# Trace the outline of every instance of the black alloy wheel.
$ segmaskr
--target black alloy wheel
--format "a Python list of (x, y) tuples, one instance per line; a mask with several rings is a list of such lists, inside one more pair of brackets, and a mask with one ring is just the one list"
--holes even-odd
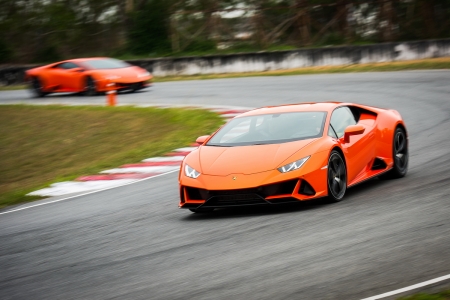
[(41, 80), (37, 77), (33, 77), (30, 82), (30, 88), (32, 93), (34, 97), (44, 97), (47, 93), (44, 92)]
[(338, 202), (342, 200), (345, 194), (347, 187), (347, 177), (346, 166), (344, 161), (341, 155), (337, 150), (333, 150), (330, 155), (328, 163), (328, 174), (327, 178), (328, 184), (328, 193), (329, 199), (333, 202)]
[(392, 144), (393, 152), (394, 166), (389, 172), (380, 177), (383, 179), (387, 179), (400, 178), (405, 176), (407, 172), (408, 166), (409, 157), (408, 148), (408, 142), (405, 131), (401, 128), (397, 127), (394, 134), (393, 145)]
[(93, 78), (92, 77), (88, 77), (86, 78), (84, 94), (87, 96), (95, 96), (97, 93), (96, 84)]

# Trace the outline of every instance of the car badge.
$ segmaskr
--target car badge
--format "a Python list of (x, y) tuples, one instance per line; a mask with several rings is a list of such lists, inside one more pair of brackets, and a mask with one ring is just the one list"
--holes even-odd
[(235, 176), (233, 176), (232, 179), (235, 180), (238, 178)]

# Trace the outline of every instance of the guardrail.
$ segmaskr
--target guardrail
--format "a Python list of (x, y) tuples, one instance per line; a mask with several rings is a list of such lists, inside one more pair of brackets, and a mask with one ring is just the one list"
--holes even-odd
[[(437, 40), (429, 40), (405, 42), (385, 43), (360, 46), (345, 46), (301, 49), (288, 51), (281, 51), (231, 54), (223, 55), (213, 55), (193, 57), (178, 57), (132, 60), (127, 62), (142, 67), (158, 77), (179, 75), (216, 74), (250, 72), (257, 72), (273, 70), (283, 70), (315, 66), (330, 66), (384, 62), (401, 61), (450, 56), (450, 39), (441, 39)], [(0, 85), (6, 85), (18, 84), (23, 83), (25, 70), (36, 66), (29, 65), (25, 66), (0, 66)]]

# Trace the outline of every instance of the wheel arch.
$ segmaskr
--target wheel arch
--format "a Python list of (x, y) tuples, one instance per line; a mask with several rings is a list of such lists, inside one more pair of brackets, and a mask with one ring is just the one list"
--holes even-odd
[(394, 132), (397, 128), (401, 128), (405, 133), (408, 138), (408, 133), (406, 129), (406, 127), (402, 122), (398, 122), (395, 127), (395, 128)]
[(347, 176), (346, 180), (347, 180), (346, 184), (348, 187), (348, 167), (347, 163), (346, 158), (343, 151), (342, 150), (339, 146), (336, 145), (332, 147), (329, 153), (329, 157), (334, 150), (335, 150), (340, 153), (344, 161), (344, 163), (346, 167), (346, 178)]
[[(393, 129), (391, 139), (391, 149), (393, 149), (394, 145), (393, 144), (395, 133), (398, 128), (402, 129), (405, 133), (406, 137), (406, 147), (409, 149), (408, 133), (406, 127), (402, 121), (400, 119), (397, 123), (396, 121), (395, 127)], [(391, 150), (391, 155), (393, 160), (394, 158), (394, 154), (392, 150)]]

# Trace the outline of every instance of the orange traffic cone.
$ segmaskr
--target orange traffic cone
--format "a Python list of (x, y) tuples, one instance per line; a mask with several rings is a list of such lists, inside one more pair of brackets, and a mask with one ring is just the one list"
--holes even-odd
[(107, 105), (110, 106), (116, 106), (116, 94), (117, 92), (115, 88), (115, 84), (114, 83), (110, 83), (106, 86), (108, 86), (107, 97)]

